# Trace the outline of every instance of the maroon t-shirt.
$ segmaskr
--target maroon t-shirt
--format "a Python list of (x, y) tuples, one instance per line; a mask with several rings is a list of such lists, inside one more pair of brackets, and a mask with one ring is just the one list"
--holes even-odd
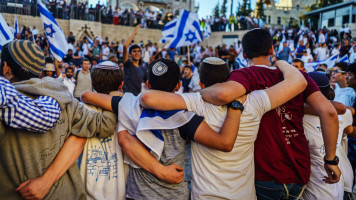
[[(257, 138), (255, 142), (255, 179), (261, 181), (274, 181), (287, 184), (292, 183), (303, 184), (307, 184), (310, 176), (310, 157), (308, 145), (303, 128), (304, 102), (309, 95), (320, 90), (315, 82), (309, 77), (307, 73), (302, 72), (308, 83), (307, 87), (304, 92), (295, 97), (285, 104), (264, 114), (261, 121)], [(238, 82), (243, 85), (248, 93), (255, 90), (268, 88), (284, 80), (283, 75), (278, 68), (270, 68), (266, 66), (252, 66), (250, 67), (236, 70), (231, 73), (229, 79)]]

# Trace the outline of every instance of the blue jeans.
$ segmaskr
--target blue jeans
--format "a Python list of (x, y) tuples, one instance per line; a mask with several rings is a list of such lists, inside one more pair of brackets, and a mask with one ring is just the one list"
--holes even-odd
[(305, 188), (305, 185), (300, 185), (292, 183), (293, 184), (280, 184), (274, 181), (257, 181), (256, 179), (255, 184), (257, 199), (260, 200), (295, 200), (300, 198)]

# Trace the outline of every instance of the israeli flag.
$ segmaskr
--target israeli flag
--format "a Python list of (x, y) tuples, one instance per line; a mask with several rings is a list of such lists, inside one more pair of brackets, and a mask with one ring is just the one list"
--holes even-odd
[(173, 20), (167, 23), (163, 28), (161, 34), (162, 32), (162, 40), (161, 38), (160, 43), (166, 43), (174, 38), (174, 35), (176, 31), (177, 27), (176, 27), (178, 19), (177, 21), (177, 19), (173, 19)]
[(52, 15), (45, 6), (46, 5), (42, 4), (40, 0), (37, 1), (38, 9), (40, 13), (44, 28), (49, 44), (50, 49), (53, 56), (59, 61), (63, 60), (62, 59), (65, 55), (68, 49), (68, 45), (67, 40), (64, 33), (55, 20)]
[(8, 43), (9, 42), (10, 42), (14, 39), (14, 35), (10, 28), (7, 24), (5, 20), (1, 14), (0, 12), (0, 45), (2, 46)]
[(206, 24), (206, 26), (204, 30), (204, 38), (206, 39), (210, 37), (211, 35), (211, 28), (209, 24)]
[(262, 19), (260, 18), (257, 20), (259, 21), (258, 25), (259, 23), (259, 28), (262, 28), (264, 25), (264, 23)]
[(93, 40), (89, 37), (87, 35), (88, 42), (89, 42), (92, 47), (94, 44)]
[(17, 17), (15, 14), (14, 28), (14, 35), (15, 39), (16, 37), (19, 32), (19, 26)]
[(243, 53), (240, 53), (236, 59), (236, 62), (238, 62), (240, 67), (241, 68), (245, 68), (249, 66), (248, 63), (248, 59), (246, 59), (243, 57)]
[(345, 55), (336, 62), (349, 62), (349, 59), (347, 54)]
[[(315, 71), (316, 67), (320, 64), (325, 64), (327, 65), (327, 69), (328, 69), (334, 66), (336, 62), (339, 55), (340, 54), (336, 54), (334, 55), (329, 58), (325, 60), (316, 62), (304, 63), (304, 67), (308, 73), (309, 72)], [(343, 56), (342, 60), (344, 58)]]
[(174, 37), (165, 47), (166, 48), (174, 48), (187, 46), (199, 43), (203, 41), (203, 37), (202, 33), (200, 29), (199, 18), (197, 14), (195, 13), (191, 13), (184, 9), (181, 9), (179, 17), (177, 21), (177, 27), (175, 32)]

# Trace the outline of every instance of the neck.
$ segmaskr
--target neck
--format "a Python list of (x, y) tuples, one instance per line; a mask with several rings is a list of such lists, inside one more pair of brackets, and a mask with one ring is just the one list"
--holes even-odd
[(270, 56), (259, 56), (261, 57), (257, 57), (250, 59), (249, 60), (251, 66), (258, 65), (263, 65), (270, 66), (271, 64), (270, 60)]
[(88, 73), (88, 70), (83, 69), (82, 72), (84, 73)]
[(133, 65), (137, 67), (139, 66), (139, 60), (132, 60)]
[(346, 88), (347, 86), (347, 84), (346, 79), (345, 81), (341, 81), (337, 82), (340, 88)]

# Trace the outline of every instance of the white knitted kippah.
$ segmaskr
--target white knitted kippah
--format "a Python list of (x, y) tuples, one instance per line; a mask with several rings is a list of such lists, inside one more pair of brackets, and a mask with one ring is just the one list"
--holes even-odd
[(225, 61), (219, 58), (215, 57), (208, 57), (204, 59), (203, 62), (208, 64), (217, 65), (221, 65), (225, 64)]

